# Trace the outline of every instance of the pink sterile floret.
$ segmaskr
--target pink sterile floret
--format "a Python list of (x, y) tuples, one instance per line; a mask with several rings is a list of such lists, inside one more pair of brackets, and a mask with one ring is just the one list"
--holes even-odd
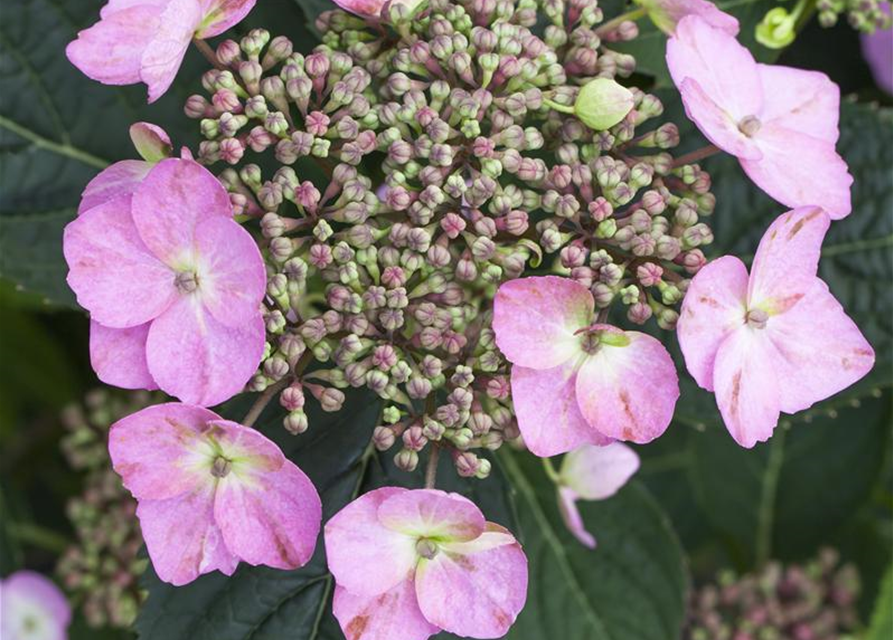
[(423, 640), (443, 630), (462, 636), (478, 638), (496, 638), (504, 636), (525, 604), (528, 574), (526, 557), (513, 535), (501, 526), (485, 521), (483, 514), (472, 502), (458, 495), (435, 490), (415, 490), (387, 487), (364, 494), (333, 517), (325, 526), (325, 542), (329, 567), (335, 579), (334, 612), (348, 640)]
[(651, 19), (657, 27), (669, 35), (673, 34), (679, 21), (689, 15), (697, 15), (714, 27), (723, 31), (734, 37), (739, 33), (739, 24), (736, 18), (722, 11), (710, 0), (638, 0), (638, 3), (646, 9)]
[(207, 170), (191, 160), (169, 159), (159, 162), (130, 194), (120, 195), (88, 209), (65, 228), (63, 248), (69, 267), (68, 283), (92, 318), (90, 348), (94, 368), (103, 382), (127, 388), (158, 388), (187, 402), (209, 406), (224, 401), (240, 391), (256, 369), (264, 351), (265, 331), (260, 304), (265, 293), (266, 277), (262, 256), (251, 235), (233, 220), (231, 203), (224, 188)]
[(72, 615), (71, 609), (62, 591), (51, 581), (38, 573), (22, 570), (15, 573), (0, 581), (0, 637), (4, 640), (67, 640), (67, 631)]
[(645, 333), (626, 331), (605, 324), (594, 324), (594, 298), (587, 288), (573, 280), (551, 276), (515, 280), (503, 284), (495, 296), (493, 326), (498, 347), (513, 364), (511, 375), (512, 396), (519, 427), (527, 447), (538, 456), (558, 455), (585, 444), (605, 445), (615, 439), (646, 443), (660, 436), (669, 425), (679, 393), (678, 378), (671, 357), (659, 341)]
[(687, 114), (714, 145), (738, 158), (744, 171), (768, 195), (790, 207), (821, 204), (834, 219), (845, 217), (851, 211), (850, 188), (853, 180), (844, 161), (836, 152), (840, 95), (839, 88), (822, 73), (757, 63), (750, 52), (725, 31), (715, 28), (698, 15), (682, 18), (667, 45), (667, 61), (673, 79), (681, 94)]
[(714, 393), (728, 431), (741, 446), (750, 447), (771, 437), (781, 412), (793, 414), (844, 389), (867, 374), (875, 362), (873, 349), (816, 273), (822, 242), (831, 220), (819, 207), (803, 207), (783, 214), (772, 223), (760, 242), (749, 276), (743, 261), (728, 255), (709, 263), (694, 277), (685, 297), (676, 330), (687, 368), (700, 386)]
[(109, 449), (114, 467), (138, 502), (137, 514), (149, 555), (158, 577), (177, 586), (191, 582), (200, 575), (216, 570), (231, 576), (239, 562), (292, 570), (305, 564), (313, 554), (321, 520), (321, 503), (313, 484), (295, 464), (286, 459), (278, 447), (259, 432), (227, 420), (202, 407), (171, 403), (149, 407), (115, 423), (110, 430)]

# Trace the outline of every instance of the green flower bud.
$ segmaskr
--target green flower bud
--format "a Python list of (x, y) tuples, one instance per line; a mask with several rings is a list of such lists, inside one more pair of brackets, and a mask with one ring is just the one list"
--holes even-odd
[(755, 31), (757, 41), (769, 48), (776, 49), (781, 49), (792, 43), (796, 36), (795, 30), (797, 14), (789, 14), (784, 7), (776, 7), (767, 12)]
[(615, 81), (607, 78), (596, 78), (585, 85), (580, 91), (574, 105), (574, 113), (576, 117), (589, 127), (598, 131), (607, 130), (622, 121), (632, 109), (634, 105), (634, 98), (632, 92)]

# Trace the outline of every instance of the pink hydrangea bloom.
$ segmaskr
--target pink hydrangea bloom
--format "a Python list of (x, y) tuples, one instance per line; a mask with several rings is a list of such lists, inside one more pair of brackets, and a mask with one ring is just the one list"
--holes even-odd
[[(341, 9), (362, 17), (371, 18), (376, 18), (380, 16), (381, 10), (385, 4), (386, 0), (333, 0)], [(391, 0), (392, 5), (402, 4), (412, 8), (419, 4), (421, 0)]]
[(459, 495), (435, 490), (415, 490), (387, 487), (364, 494), (333, 517), (325, 526), (325, 541), (328, 564), (336, 582), (333, 610), (348, 640), (423, 640), (443, 630), (462, 636), (478, 638), (502, 638), (525, 604), (528, 574), (526, 557), (514, 537), (505, 529), (486, 520), (476, 505)]
[(615, 439), (646, 443), (661, 435), (669, 425), (679, 393), (678, 378), (670, 355), (657, 339), (639, 332), (625, 332), (609, 325), (595, 324), (594, 298), (587, 288), (573, 280), (552, 276), (512, 280), (501, 286), (495, 298), (493, 323), (497, 344), (513, 366), (511, 376), (512, 397), (519, 427), (528, 448), (538, 456), (550, 456), (569, 451), (587, 443), (603, 445)]
[(86, 75), (92, 79), (108, 85), (124, 85), (144, 82), (149, 88), (149, 102), (154, 102), (166, 92), (174, 80), (192, 39), (216, 36), (243, 19), (253, 7), (257, 0), (109, 0), (100, 13), (101, 20), (89, 28), (80, 32), (77, 39), (69, 44), (66, 50), (67, 58)]
[(202, 407), (171, 403), (146, 408), (113, 424), (109, 437), (109, 449), (114, 467), (138, 502), (137, 514), (148, 552), (158, 577), (177, 586), (191, 582), (200, 575), (216, 570), (231, 576), (239, 562), (292, 570), (305, 564), (313, 554), (321, 520), (321, 503), (313, 484), (301, 470), (284, 456), (278, 447), (259, 432), (227, 420)]
[(166, 159), (156, 165), (130, 195), (121, 195), (88, 209), (65, 228), (63, 250), (70, 269), (67, 281), (92, 319), (90, 346), (93, 367), (103, 382), (127, 388), (158, 388), (187, 402), (209, 406), (224, 401), (242, 390), (260, 362), (264, 349), (265, 329), (260, 307), (266, 284), (265, 268), (258, 248), (251, 235), (232, 219), (233, 211), (226, 191), (213, 175), (192, 160)]
[(734, 439), (742, 446), (750, 447), (771, 437), (781, 412), (790, 414), (801, 411), (851, 385), (869, 372), (875, 362), (873, 349), (816, 273), (823, 239), (831, 218), (818, 207), (804, 207), (785, 213), (774, 221), (761, 240), (750, 273), (740, 259), (727, 255), (708, 264), (695, 277), (686, 293), (676, 330), (688, 370), (700, 386), (715, 393), (724, 422)]
[(701, 17), (692, 15), (682, 19), (667, 46), (667, 61), (672, 77), (682, 96), (687, 114), (714, 145), (738, 158), (744, 171), (766, 193), (783, 204), (793, 207), (821, 204), (835, 220), (844, 217), (851, 211), (850, 187), (853, 180), (844, 161), (835, 151), (838, 129), (840, 91), (825, 74), (780, 66), (758, 64), (749, 51), (726, 32), (715, 28)]
[(0, 637), (4, 640), (66, 640), (68, 636), (67, 631), (72, 616), (71, 609), (63, 593), (54, 583), (42, 575), (31, 571), (19, 571), (0, 581)]
[(675, 32), (676, 26), (681, 19), (689, 15), (695, 15), (699, 16), (712, 26), (725, 32), (734, 37), (739, 33), (739, 24), (736, 18), (720, 10), (714, 3), (707, 0), (637, 0), (638, 4), (644, 8), (655, 25), (664, 32), (671, 35)]
[(560, 512), (565, 524), (571, 532), (584, 546), (595, 549), (596, 541), (594, 537), (586, 528), (576, 503), (580, 500), (593, 501), (606, 499), (612, 496), (625, 485), (640, 466), (639, 456), (630, 447), (622, 443), (615, 442), (604, 446), (584, 445), (565, 455), (559, 472), (558, 503)]

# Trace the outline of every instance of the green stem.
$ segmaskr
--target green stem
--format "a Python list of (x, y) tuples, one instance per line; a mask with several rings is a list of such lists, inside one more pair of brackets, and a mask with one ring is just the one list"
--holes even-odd
[(8, 525), (8, 532), (10, 536), (23, 543), (49, 551), (56, 553), (60, 553), (64, 552), (68, 545), (67, 539), (62, 535), (56, 532), (34, 524), (28, 523), (12, 523)]
[(48, 139), (0, 115), (0, 126), (27, 140), (37, 147), (81, 162), (99, 169), (103, 169), (109, 166), (109, 162), (91, 154), (66, 144), (61, 144)]
[(425, 489), (434, 489), (436, 482), (436, 477), (439, 459), (440, 447), (436, 444), (433, 443), (429, 450), (429, 456), (426, 469), (425, 480)]
[(647, 15), (647, 11), (641, 7), (618, 16), (599, 26), (594, 32), (600, 37), (611, 32), (624, 22), (629, 21), (636, 21)]
[(541, 459), (545, 473), (551, 481), (557, 485), (562, 483), (559, 474), (554, 467), (552, 462), (550, 458), (545, 458), (541, 458)]
[(779, 427), (769, 443), (770, 448), (765, 473), (763, 480), (757, 526), (757, 532), (755, 544), (755, 553), (757, 566), (763, 566), (771, 557), (775, 507), (777, 498), (777, 492), (781, 469), (784, 459), (784, 448), (787, 430)]
[(543, 99), (544, 103), (551, 108), (556, 111), (573, 115), (576, 113), (573, 107), (557, 103), (548, 99)]
[(675, 159), (673, 163), (674, 168), (683, 166), (694, 163), (718, 153), (721, 151), (717, 146), (711, 144), (683, 155)]

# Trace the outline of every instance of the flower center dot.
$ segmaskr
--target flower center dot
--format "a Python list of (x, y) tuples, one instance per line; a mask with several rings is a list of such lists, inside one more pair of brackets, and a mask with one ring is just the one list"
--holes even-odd
[(231, 461), (223, 457), (217, 457), (214, 461), (211, 468), (211, 474), (218, 478), (226, 477), (230, 473), (232, 465)]
[(199, 281), (197, 273), (190, 271), (185, 271), (177, 274), (175, 281), (175, 284), (178, 290), (182, 293), (191, 293), (197, 290), (199, 285)]
[(438, 551), (437, 545), (433, 541), (423, 538), (417, 541), (416, 547), (417, 553), (421, 556), (429, 560), (433, 558), (437, 555)]
[(767, 321), (769, 317), (767, 312), (761, 309), (753, 309), (748, 311), (746, 317), (746, 321), (748, 325), (754, 328), (761, 329), (765, 328)]
[(739, 131), (748, 137), (752, 137), (761, 129), (761, 122), (756, 116), (750, 115), (741, 119), (738, 124)]

